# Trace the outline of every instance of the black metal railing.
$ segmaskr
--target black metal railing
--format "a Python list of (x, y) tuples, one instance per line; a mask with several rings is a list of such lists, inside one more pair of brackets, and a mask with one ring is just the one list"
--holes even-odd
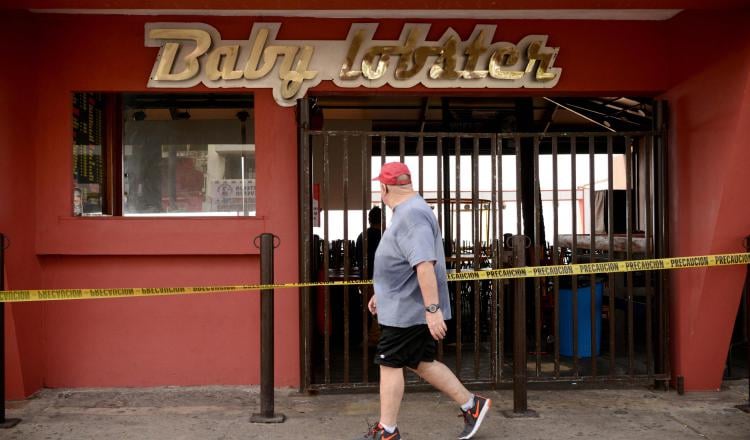
[[(658, 131), (619, 133), (433, 133), (309, 130), (302, 127), (301, 138), (303, 177), (300, 188), (304, 199), (319, 187), (319, 212), (313, 212), (311, 201), (303, 201), (302, 256), (301, 272), (306, 281), (352, 280), (363, 277), (372, 261), (355, 262), (351, 253), (353, 235), (367, 230), (367, 211), (381, 202), (371, 190), (372, 168), (391, 160), (409, 161), (416, 189), (433, 208), (443, 233), (448, 268), (456, 272), (514, 266), (506, 235), (526, 235), (531, 241), (526, 263), (530, 266), (630, 260), (666, 256), (666, 190), (662, 133)], [(657, 381), (663, 384), (669, 379), (667, 341), (667, 299), (664, 275), (645, 272), (601, 276), (541, 278), (525, 282), (528, 326), (529, 382), (566, 382)], [(303, 301), (304, 385), (305, 389), (374, 388), (376, 370), (368, 367), (372, 359), (367, 288), (327, 287), (306, 290), (309, 297)], [(456, 311), (447, 339), (438, 346), (438, 356), (466, 383), (493, 386), (511, 385), (513, 356), (508, 346), (515, 332), (508, 313), (517, 289), (516, 283), (496, 280), (450, 283), (452, 308)], [(560, 331), (565, 327), (568, 341), (562, 345)], [(420, 385), (416, 376), (410, 376), (410, 385)]]
[[(744, 314), (745, 327), (744, 334), (745, 332), (746, 354), (746, 367), (748, 378), (748, 401), (744, 404), (738, 405), (735, 407), (747, 413), (750, 413), (750, 265), (748, 265), (743, 294), (744, 300), (744, 306), (745, 316)], [(744, 244), (746, 252), (750, 252), (750, 236), (747, 236), (744, 241)]]
[[(13, 418), (6, 418), (6, 384), (5, 355), (5, 303), (0, 301), (0, 429), (8, 429), (17, 425), (21, 419)], [(7, 248), (7, 244), (6, 236), (0, 232), (0, 291), (5, 290), (5, 252)]]
[[(261, 294), (261, 305), (260, 328), (261, 344), (260, 350), (261, 368), (261, 381), (260, 412), (252, 415), (251, 421), (257, 423), (279, 423), (284, 422), (286, 418), (283, 414), (275, 413), (274, 396), (274, 335), (274, 289), (262, 289)], [(277, 246), (278, 237), (270, 233), (264, 233), (254, 239), (254, 245), (260, 249), (261, 285), (270, 285), (274, 283), (274, 250)]]

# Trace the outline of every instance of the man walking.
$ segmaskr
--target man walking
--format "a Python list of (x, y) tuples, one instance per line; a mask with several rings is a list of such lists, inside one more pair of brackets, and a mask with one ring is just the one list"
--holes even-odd
[(397, 420), (404, 389), (403, 368), (409, 368), (460, 405), (465, 425), (458, 439), (469, 439), (475, 435), (490, 407), (491, 400), (469, 392), (447, 366), (435, 360), (436, 342), (446, 337), (447, 327), (444, 320), (451, 318), (446, 269), (441, 232), (431, 208), (412, 188), (410, 171), (405, 164), (398, 162), (384, 164), (379, 175), (373, 179), (380, 182), (383, 202), (393, 211), (392, 223), (385, 231), (375, 254), (373, 279), (375, 294), (368, 304), (370, 312), (377, 315), (382, 330), (374, 361), (380, 366), (380, 420), (360, 439), (389, 440), (401, 440)]

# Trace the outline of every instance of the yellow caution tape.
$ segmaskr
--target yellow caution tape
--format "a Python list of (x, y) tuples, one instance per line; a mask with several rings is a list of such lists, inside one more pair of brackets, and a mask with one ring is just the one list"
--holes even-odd
[[(597, 263), (528, 267), (509, 268), (461, 272), (448, 274), (448, 281), (466, 281), (560, 276), (659, 270), (750, 264), (750, 252), (717, 255), (635, 260)], [(22, 290), (0, 291), (0, 302), (22, 302), (113, 298), (142, 297), (233, 292), (305, 287), (367, 285), (372, 284), (372, 280), (351, 280), (345, 281), (272, 284), (255, 284), (231, 286), (144, 288), (74, 289)]]

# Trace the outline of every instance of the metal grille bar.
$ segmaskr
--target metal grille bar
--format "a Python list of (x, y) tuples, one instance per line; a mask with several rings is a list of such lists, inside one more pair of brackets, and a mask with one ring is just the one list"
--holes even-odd
[[(320, 261), (320, 270), (301, 272), (321, 280), (352, 279), (368, 275), (374, 262), (369, 261), (368, 212), (372, 206), (381, 206), (383, 226), (388, 218), (386, 212), (369, 179), (385, 161), (406, 160), (418, 175), (414, 188), (432, 205), (444, 236), (448, 267), (456, 272), (507, 267), (513, 264), (505, 234), (527, 234), (530, 247), (525, 264), (535, 265), (628, 260), (663, 256), (664, 198), (653, 195), (662, 185), (658, 132), (604, 133), (435, 133), (303, 130), (301, 135), (312, 157), (305, 161), (310, 183), (299, 186), (307, 192), (320, 185), (319, 226), (308, 223), (320, 240), (302, 240), (313, 245), (305, 261)], [(601, 276), (537, 278), (527, 291), (528, 338), (532, 353), (528, 381), (541, 383), (581, 381), (600, 383), (668, 378), (666, 328), (668, 319), (660, 274), (630, 273)], [(370, 365), (374, 352), (367, 301), (372, 293), (369, 288), (327, 287), (305, 291), (312, 297), (303, 299), (304, 387), (321, 390), (374, 388), (378, 370)], [(469, 383), (496, 386), (511, 383), (512, 345), (511, 309), (516, 284), (497, 280), (450, 283), (454, 319), (449, 324), (449, 338), (438, 345), (438, 358), (454, 369), (458, 376)], [(523, 198), (522, 175), (533, 172), (533, 197)], [(362, 232), (362, 262), (352, 257), (353, 237)], [(533, 230), (523, 231), (524, 216), (530, 213)], [(304, 217), (311, 214), (314, 203), (301, 203)], [(533, 162), (522, 166), (524, 148)], [(597, 283), (605, 285), (604, 295), (597, 295)], [(607, 176), (598, 186), (596, 176)], [(581, 311), (582, 297), (588, 305)], [(578, 334), (586, 320), (586, 331)]]

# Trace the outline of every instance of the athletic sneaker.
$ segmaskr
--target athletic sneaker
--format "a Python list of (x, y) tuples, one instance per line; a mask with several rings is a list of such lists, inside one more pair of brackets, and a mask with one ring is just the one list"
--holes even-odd
[(485, 398), (479, 395), (475, 395), (473, 407), (468, 411), (462, 411), (465, 424), (464, 429), (458, 438), (461, 439), (469, 439), (473, 437), (478, 430), (482, 422), (491, 406), (491, 399)]
[(387, 433), (379, 422), (368, 429), (367, 433), (362, 437), (358, 437), (354, 440), (363, 440), (367, 439), (380, 440), (401, 440), (401, 436), (397, 427), (394, 433)]

